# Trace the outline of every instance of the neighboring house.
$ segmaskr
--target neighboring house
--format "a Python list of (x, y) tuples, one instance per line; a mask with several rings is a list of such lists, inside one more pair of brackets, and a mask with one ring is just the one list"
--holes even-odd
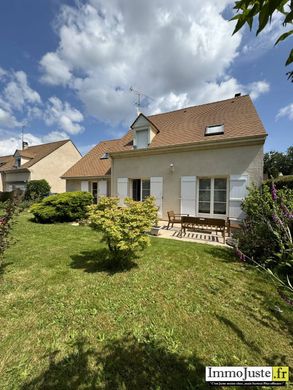
[(241, 203), (247, 192), (247, 187), (254, 183), (260, 186), (263, 176), (263, 146), (267, 135), (249, 96), (236, 96), (234, 98), (150, 116), (138, 115), (127, 134), (119, 140), (102, 142), (98, 145), (62, 176), (67, 180), (67, 191), (76, 190), (92, 191), (96, 199), (101, 195), (119, 196), (122, 204), (125, 197), (129, 196), (136, 200), (141, 200), (150, 195), (155, 195), (160, 216), (165, 218), (168, 210), (198, 216), (220, 218), (228, 217), (238, 219), (242, 218)]
[(65, 183), (60, 177), (63, 172), (78, 161), (81, 157), (79, 152), (70, 139), (28, 147), (26, 143), (23, 143), (24, 149), (15, 151), (14, 155), (0, 157), (0, 172), (1, 176), (0, 185), (0, 191), (11, 191), (16, 188), (25, 189), (27, 182), (31, 180), (46, 179), (51, 187), (51, 192), (56, 193), (65, 192)]

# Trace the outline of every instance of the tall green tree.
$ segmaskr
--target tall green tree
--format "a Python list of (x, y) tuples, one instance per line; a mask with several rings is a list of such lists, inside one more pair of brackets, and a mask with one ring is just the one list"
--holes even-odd
[[(282, 15), (282, 24), (285, 30), (278, 38), (275, 43), (275, 45), (283, 41), (291, 35), (293, 34), (293, 29), (290, 29), (293, 25), (293, 0), (240, 0), (235, 2), (234, 8), (238, 13), (230, 20), (237, 20), (233, 35), (238, 31), (246, 24), (252, 29), (254, 20), (258, 18), (258, 27), (256, 33), (257, 36), (265, 27), (269, 23), (271, 23), (273, 14), (278, 13)], [(286, 62), (286, 66), (291, 64), (293, 61), (293, 50), (292, 48)], [(293, 71), (289, 71), (287, 74), (289, 80), (293, 81)], [(287, 29), (288, 25), (289, 29)]]
[(287, 153), (278, 152), (276, 151), (272, 151), (265, 153), (264, 158), (264, 172), (270, 177), (277, 177), (281, 173), (284, 175), (293, 175), (293, 146), (288, 148)]

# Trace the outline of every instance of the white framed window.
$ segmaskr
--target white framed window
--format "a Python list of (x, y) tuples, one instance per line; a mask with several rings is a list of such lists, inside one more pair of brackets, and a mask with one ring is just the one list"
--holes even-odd
[(141, 200), (143, 201), (148, 197), (150, 196), (150, 180), (148, 179), (144, 180), (141, 180)]
[(206, 136), (211, 135), (223, 134), (224, 132), (224, 124), (219, 124), (221, 125), (215, 125), (207, 126), (205, 130), (205, 134)]
[(205, 214), (211, 216), (216, 215), (220, 215), (222, 216), (227, 214), (227, 178), (199, 178), (198, 183), (198, 214)]
[(132, 196), (133, 200), (138, 201), (143, 201), (148, 197), (149, 197), (151, 192), (151, 188), (150, 179), (133, 179), (132, 182)]

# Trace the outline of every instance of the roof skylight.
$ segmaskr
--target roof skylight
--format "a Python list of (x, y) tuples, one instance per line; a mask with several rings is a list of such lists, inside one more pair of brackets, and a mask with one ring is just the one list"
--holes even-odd
[(212, 135), (223, 134), (224, 132), (224, 124), (220, 124), (222, 125), (215, 125), (207, 126), (205, 130), (205, 135)]
[(103, 154), (100, 159), (109, 159), (109, 154), (110, 153), (107, 152), (103, 153)]

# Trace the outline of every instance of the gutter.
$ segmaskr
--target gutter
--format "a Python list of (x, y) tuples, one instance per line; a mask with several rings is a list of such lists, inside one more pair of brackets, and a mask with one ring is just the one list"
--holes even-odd
[(29, 172), (31, 171), (27, 168), (15, 168), (17, 169), (13, 169), (2, 171), (6, 173), (6, 174), (9, 173), (16, 173), (14, 174), (20, 173)]
[(74, 177), (68, 176), (62, 176), (59, 178), (66, 180), (83, 180), (100, 179), (107, 179), (111, 178), (111, 175), (99, 176), (95, 175), (97, 176), (78, 176)]
[(242, 146), (246, 146), (262, 144), (264, 143), (267, 136), (267, 133), (262, 135), (249, 136), (233, 139), (218, 140), (201, 141), (197, 142), (173, 145), (141, 149), (137, 149), (127, 150), (115, 152), (110, 152), (110, 157), (115, 159), (116, 158), (143, 156), (160, 154), (164, 154), (172, 152), (176, 152), (213, 149)]

